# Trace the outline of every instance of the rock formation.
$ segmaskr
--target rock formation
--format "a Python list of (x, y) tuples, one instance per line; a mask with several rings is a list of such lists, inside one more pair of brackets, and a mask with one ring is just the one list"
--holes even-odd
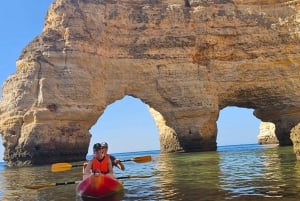
[[(42, 33), (37, 37), (24, 49), (17, 62), (17, 72), (6, 80), (3, 86), (3, 94), (0, 104), (0, 131), (5, 149), (5, 159), (10, 166), (17, 166), (67, 161), (83, 160), (87, 152), (90, 139), (89, 129), (93, 126), (109, 104), (128, 95), (138, 98), (148, 105), (155, 114), (155, 119), (160, 131), (161, 148), (163, 152), (216, 150), (217, 122), (220, 110), (228, 106), (235, 106), (255, 109), (254, 115), (265, 122), (273, 122), (276, 126), (276, 135), (280, 145), (291, 145), (293, 140), (296, 155), (300, 160), (300, 138), (298, 126), (300, 119), (300, 30), (300, 10), (299, 0), (290, 1), (258, 0), (260, 1), (244, 0), (223, 1), (219, 0), (143, 0), (56, 0), (49, 9)], [(292, 140), (290, 136), (292, 128)]]
[(275, 134), (275, 125), (273, 123), (269, 122), (261, 122), (260, 127), (260, 131), (258, 137), (258, 143), (261, 144), (279, 144), (279, 143)]

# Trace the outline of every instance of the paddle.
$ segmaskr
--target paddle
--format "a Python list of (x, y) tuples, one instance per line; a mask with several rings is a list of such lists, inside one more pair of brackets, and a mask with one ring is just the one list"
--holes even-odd
[(136, 157), (129, 159), (125, 160), (121, 160), (121, 162), (133, 161), (137, 163), (141, 163), (150, 162), (152, 159), (153, 158), (149, 155), (145, 156)]
[[(79, 164), (73, 165), (71, 163), (67, 163), (63, 162), (65, 163), (56, 163), (51, 165), (51, 171), (54, 172), (60, 172), (69, 170), (73, 167), (76, 167), (83, 166), (83, 164)], [(141, 163), (150, 162), (152, 159), (153, 158), (149, 155), (145, 156), (136, 157), (126, 160), (122, 160), (121, 162), (133, 161), (137, 163)]]
[[(133, 161), (139, 163), (141, 163), (150, 162), (152, 159), (150, 155), (146, 155), (146, 156), (133, 157), (133, 158), (125, 160), (121, 160), (121, 162)], [(94, 155), (87, 155), (86, 158), (86, 160), (92, 160), (93, 156)]]
[[(76, 184), (82, 181), (68, 181), (66, 182), (48, 183), (36, 185), (28, 185), (24, 186), (25, 188), (30, 189), (38, 189), (47, 187), (63, 185)], [(137, 175), (127, 175), (129, 176), (116, 177), (116, 179), (123, 179), (140, 178), (148, 178), (152, 176), (150, 175), (141, 176)]]
[(145, 175), (143, 176), (139, 175), (141, 176), (137, 175), (129, 175), (127, 176), (118, 177), (115, 179), (124, 179), (139, 178), (148, 178), (152, 176), (150, 175)]
[(80, 182), (81, 181), (67, 181), (69, 182), (64, 182), (52, 183), (48, 183), (36, 185), (30, 185), (32, 186), (28, 185), (24, 186), (25, 188), (30, 189), (38, 189), (48, 187), (61, 185), (76, 184)]
[(83, 164), (79, 164), (73, 165), (74, 164), (63, 162), (65, 163), (56, 163), (51, 165), (51, 171), (54, 172), (60, 172), (69, 170), (73, 167), (78, 167), (83, 166)]

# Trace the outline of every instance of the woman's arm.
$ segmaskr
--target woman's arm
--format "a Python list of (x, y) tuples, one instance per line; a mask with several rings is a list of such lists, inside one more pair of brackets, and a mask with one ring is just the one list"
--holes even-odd
[(86, 166), (83, 171), (83, 179), (88, 178), (86, 177), (90, 176), (92, 167), (92, 159), (90, 162), (89, 160)]

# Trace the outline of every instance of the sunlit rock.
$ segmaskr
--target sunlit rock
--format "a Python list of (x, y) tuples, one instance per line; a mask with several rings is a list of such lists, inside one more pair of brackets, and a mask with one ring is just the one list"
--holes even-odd
[[(50, 8), (46, 17), (44, 29), (23, 51), (17, 63), (18, 71), (6, 80), (3, 87), (3, 96), (0, 103), (0, 128), (5, 149), (5, 159), (10, 166), (16, 166), (78, 160), (84, 159), (88, 149), (90, 138), (89, 129), (93, 126), (109, 104), (128, 95), (139, 98), (157, 113), (155, 120), (159, 128), (162, 152), (216, 150), (217, 121), (220, 110), (228, 106), (235, 106), (254, 109), (254, 115), (264, 122), (273, 122), (276, 126), (276, 135), (280, 145), (291, 145), (290, 130), (299, 123), (300, 117), (300, 45), (299, 29), (300, 17), (299, 1), (247, 0), (242, 1), (196, 0), (185, 1), (181, 0), (163, 1), (113, 0), (57, 0)], [(294, 142), (298, 142), (300, 137), (295, 135)], [(294, 152), (300, 157), (299, 148)]]
[(269, 122), (261, 122), (259, 130), (260, 130), (258, 137), (258, 143), (261, 144), (277, 144), (279, 143), (277, 138), (275, 134), (275, 125), (273, 123)]

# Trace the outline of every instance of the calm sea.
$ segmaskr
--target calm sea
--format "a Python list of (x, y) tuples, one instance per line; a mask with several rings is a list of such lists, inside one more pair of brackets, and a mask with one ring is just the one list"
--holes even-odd
[[(136, 201), (142, 200), (183, 201), (193, 201), (238, 200), (242, 201), (249, 200), (268, 200), (272, 201), (276, 200), (293, 201), (300, 201), (300, 161), (296, 161), (295, 156), (291, 147), (280, 147), (273, 145), (244, 145), (226, 146), (218, 147), (218, 151), (214, 152), (189, 153), (173, 154), (161, 154), (157, 151), (136, 152), (113, 154), (123, 160), (138, 156), (151, 155), (153, 159), (153, 162), (143, 163), (136, 163), (132, 161), (126, 162), (126, 171), (122, 171), (115, 169), (116, 176), (122, 176), (133, 175), (138, 176), (153, 175), (148, 178), (123, 179), (124, 187), (124, 194), (111, 198), (111, 200)], [(50, 165), (46, 166), (19, 168), (7, 168), (3, 162), (0, 166), (0, 200), (9, 201), (20, 200), (29, 201), (64, 201), (81, 200), (76, 194), (75, 189), (76, 185), (72, 184), (59, 186), (53, 186), (31, 190), (23, 187), (26, 185), (35, 185), (46, 184), (50, 182), (61, 182), (81, 180), (81, 167), (74, 167), (69, 171), (65, 172), (53, 173), (50, 170)]]

